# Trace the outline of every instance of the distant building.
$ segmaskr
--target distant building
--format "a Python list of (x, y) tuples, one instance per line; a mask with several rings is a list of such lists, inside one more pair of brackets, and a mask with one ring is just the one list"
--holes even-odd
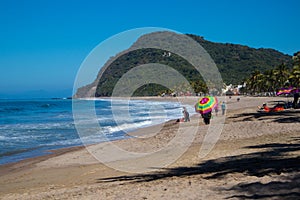
[(227, 86), (226, 84), (224, 89), (222, 89), (222, 95), (240, 95), (240, 89), (246, 86), (244, 83), (244, 85), (240, 85), (234, 86), (231, 84)]

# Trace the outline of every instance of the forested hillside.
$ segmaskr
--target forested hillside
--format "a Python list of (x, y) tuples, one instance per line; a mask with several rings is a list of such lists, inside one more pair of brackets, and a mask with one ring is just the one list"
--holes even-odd
[[(140, 49), (132, 51), (129, 48), (125, 53), (114, 60), (108, 61), (99, 73), (97, 79), (91, 84), (81, 88), (79, 88), (75, 97), (104, 96), (111, 96), (113, 88), (122, 75), (131, 69), (142, 64), (153, 63), (159, 63), (172, 67), (183, 75), (191, 84), (194, 88), (195, 92), (206, 92), (207, 87), (203, 82), (200, 74), (191, 64), (179, 56), (173, 53), (168, 56), (164, 56), (165, 52), (159, 49)], [(229, 84), (239, 84), (245, 80), (254, 70), (264, 71), (269, 70), (284, 63), (288, 68), (292, 68), (292, 57), (279, 52), (273, 49), (265, 49), (263, 48), (257, 49), (242, 45), (234, 44), (227, 44), (211, 42), (206, 40), (202, 37), (189, 34), (187, 35), (192, 38), (200, 44), (210, 55), (216, 64), (222, 76), (224, 83)], [(166, 88), (155, 84), (149, 84), (138, 89), (135, 93), (135, 95), (157, 95), (165, 91), (172, 92)], [(143, 35), (142, 39), (147, 38), (147, 35)]]

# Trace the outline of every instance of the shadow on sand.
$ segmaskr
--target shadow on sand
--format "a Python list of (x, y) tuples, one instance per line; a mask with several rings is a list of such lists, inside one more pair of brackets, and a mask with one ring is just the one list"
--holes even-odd
[(259, 177), (276, 175), (280, 175), (283, 173), (288, 174), (283, 180), (277, 181), (272, 181), (266, 184), (259, 182), (242, 182), (228, 189), (220, 189), (224, 191), (232, 191), (240, 195), (230, 196), (226, 199), (234, 198), (245, 199), (262, 199), (266, 198), (285, 199), (300, 199), (300, 177), (299, 173), (300, 167), (300, 159), (299, 152), (295, 152), (300, 150), (300, 137), (293, 137), (289, 143), (273, 143), (261, 145), (243, 147), (249, 149), (256, 150), (257, 152), (235, 156), (220, 158), (203, 162), (191, 167), (180, 167), (163, 169), (157, 172), (142, 174), (97, 179), (97, 183), (108, 182), (116, 182), (120, 181), (124, 182), (148, 182), (171, 177), (183, 177), (199, 175), (201, 178), (208, 179), (215, 179), (220, 180), (226, 176), (235, 173), (241, 173), (245, 176), (254, 176)]
[(295, 123), (300, 122), (300, 109), (290, 109), (292, 110), (287, 110), (279, 112), (268, 112), (270, 113), (264, 112), (257, 112), (247, 113), (237, 114), (228, 118), (230, 121), (230, 119), (236, 121), (244, 121), (263, 120), (268, 120), (272, 122), (283, 123)]

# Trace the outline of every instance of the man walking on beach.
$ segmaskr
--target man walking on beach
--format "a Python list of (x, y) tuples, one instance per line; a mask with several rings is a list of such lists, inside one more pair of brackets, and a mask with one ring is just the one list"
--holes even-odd
[(185, 122), (186, 122), (190, 121), (189, 114), (189, 113), (186, 108), (187, 107), (183, 107), (184, 123)]
[(222, 110), (222, 115), (224, 115), (226, 110), (226, 105), (225, 101), (223, 101), (221, 106)]
[(212, 116), (212, 113), (211, 112), (207, 112), (209, 113), (202, 114), (202, 117), (205, 124), (208, 125), (210, 124), (210, 120)]

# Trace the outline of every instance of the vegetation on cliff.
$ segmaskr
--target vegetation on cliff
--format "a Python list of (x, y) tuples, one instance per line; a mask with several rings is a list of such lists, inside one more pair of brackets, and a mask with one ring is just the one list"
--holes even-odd
[[(210, 42), (199, 36), (188, 34), (188, 36), (198, 42), (209, 54), (216, 64), (221, 74), (223, 80), (225, 84), (239, 84), (246, 80), (252, 75), (254, 71), (269, 72), (275, 68), (280, 71), (281, 67), (287, 70), (292, 70), (292, 57), (279, 52), (273, 49), (267, 49), (261, 48), (257, 49), (246, 46), (236, 44), (220, 43)], [(95, 82), (78, 90), (77, 97), (82, 97), (91, 96), (91, 88), (95, 88), (93, 92), (96, 97), (105, 96), (111, 96), (114, 86), (122, 76), (124, 74), (134, 67), (149, 63), (158, 63), (172, 67), (185, 77), (190, 83), (196, 93), (201, 92), (207, 92), (207, 87), (198, 71), (188, 62), (186, 60), (175, 54), (170, 52), (167, 56), (165, 51), (158, 49), (149, 48), (145, 49), (140, 49), (131, 51), (130, 49), (105, 66), (99, 73)], [(179, 88), (183, 92), (187, 92), (184, 85), (181, 85), (177, 88), (166, 88), (157, 84), (146, 84), (135, 91), (134, 95), (145, 96), (157, 95), (165, 92), (169, 93), (174, 92), (178, 92)], [(148, 37), (145, 34), (143, 38)]]

